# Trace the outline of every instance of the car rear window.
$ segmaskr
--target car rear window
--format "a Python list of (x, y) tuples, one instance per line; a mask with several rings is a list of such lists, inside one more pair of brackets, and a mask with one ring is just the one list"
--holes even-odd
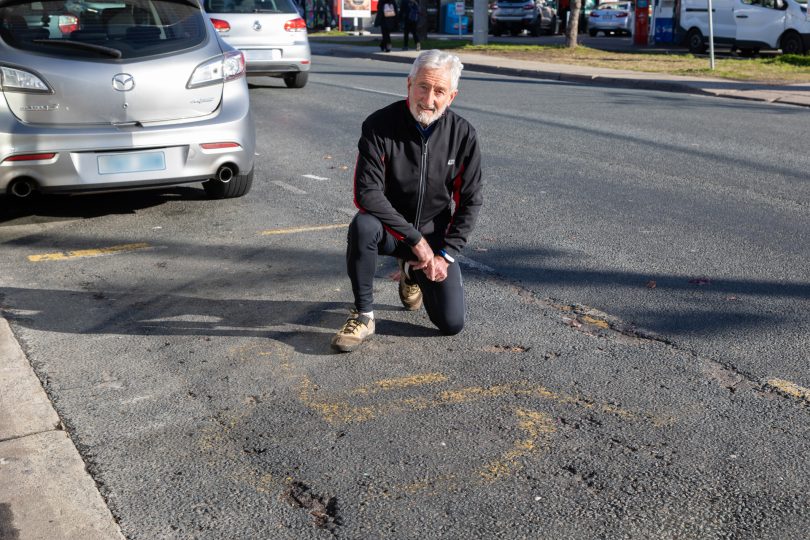
[(4, 3), (0, 11), (0, 38), (12, 47), (54, 56), (91, 58), (122, 59), (135, 58), (177, 51), (199, 45), (206, 37), (206, 19), (196, 3), (182, 0), (128, 0), (96, 2), (84, 0), (47, 0), (43, 1), (24, 1)]
[(278, 13), (282, 14), (299, 13), (291, 0), (204, 0), (204, 8), (209, 13)]

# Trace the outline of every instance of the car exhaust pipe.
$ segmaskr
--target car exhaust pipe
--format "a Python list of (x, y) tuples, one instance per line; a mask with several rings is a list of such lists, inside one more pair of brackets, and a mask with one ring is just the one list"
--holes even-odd
[(31, 197), (34, 193), (36, 189), (36, 184), (30, 179), (26, 178), (22, 178), (13, 181), (9, 187), (9, 191), (11, 194), (19, 199), (25, 199)]
[(217, 179), (224, 184), (229, 182), (233, 177), (236, 173), (234, 166), (230, 164), (226, 164), (221, 166), (217, 172)]

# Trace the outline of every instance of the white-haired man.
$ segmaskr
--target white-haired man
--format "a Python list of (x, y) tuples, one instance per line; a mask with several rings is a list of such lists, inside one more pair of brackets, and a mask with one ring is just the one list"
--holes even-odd
[(428, 316), (442, 333), (452, 335), (461, 331), (465, 321), (465, 301), (461, 274), (456, 258), (466, 243), (483, 201), (479, 145), (474, 127), (448, 108), (458, 93), (458, 83), (463, 66), (457, 56), (436, 50), (423, 51), (414, 62), (407, 80), (407, 100), (398, 101), (370, 115), (363, 123), (354, 181), (355, 204), (359, 210), (349, 228), (346, 261), (354, 297), (354, 310), (332, 341), (332, 347), (341, 352), (351, 352), (374, 333), (373, 282), (378, 255), (395, 256), (400, 262), (399, 296), (406, 310), (418, 310), (424, 302)]

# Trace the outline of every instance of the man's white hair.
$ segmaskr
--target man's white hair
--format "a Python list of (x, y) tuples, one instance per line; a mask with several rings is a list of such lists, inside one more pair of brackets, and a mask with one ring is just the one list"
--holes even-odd
[(439, 50), (434, 49), (421, 52), (414, 62), (409, 73), (409, 78), (414, 79), (421, 69), (448, 69), (451, 79), (451, 91), (457, 90), (460, 77), (463, 65), (458, 57), (452, 54)]

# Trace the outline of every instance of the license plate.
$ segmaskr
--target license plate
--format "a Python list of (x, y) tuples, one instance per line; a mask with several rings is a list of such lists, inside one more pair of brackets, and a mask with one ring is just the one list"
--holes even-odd
[(166, 166), (164, 153), (162, 152), (150, 152), (119, 154), (101, 155), (97, 157), (98, 170), (99, 174), (115, 174), (152, 171), (165, 170)]
[(264, 61), (277, 60), (281, 58), (281, 51), (277, 49), (271, 49), (267, 50), (244, 50), (243, 52), (245, 55), (246, 61)]

